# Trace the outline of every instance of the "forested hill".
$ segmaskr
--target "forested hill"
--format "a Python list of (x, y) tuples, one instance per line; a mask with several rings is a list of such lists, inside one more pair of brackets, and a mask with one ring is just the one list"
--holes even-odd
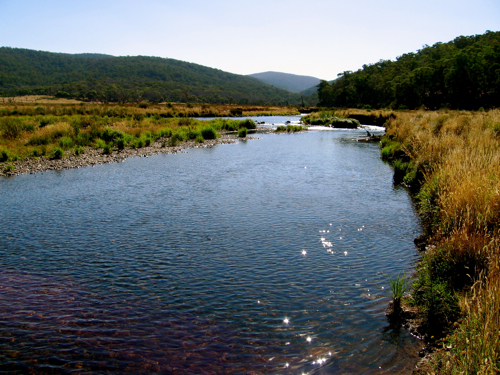
[(387, 107), (406, 109), (423, 107), (434, 109), (445, 107), (457, 109), (472, 109), (500, 107), (500, 32), (487, 31), (484, 35), (461, 36), (447, 43), (437, 43), (432, 46), (426, 46), (415, 53), (407, 53), (399, 57), (394, 61), (382, 61), (369, 65), (363, 65), (362, 69), (355, 72), (347, 71), (340, 74), (338, 79), (331, 83), (323, 81), (318, 85), (318, 96), (321, 106), (378, 108)]
[(320, 79), (315, 77), (291, 74), (287, 73), (269, 71), (267, 72), (251, 74), (249, 76), (256, 78), (263, 82), (273, 86), (287, 90), (292, 92), (299, 93), (304, 90), (308, 89), (320, 83)]
[(170, 59), (156, 57), (134, 56), (119, 57), (97, 54), (80, 54), (74, 55), (5, 47), (0, 47), (0, 95), (6, 96), (36, 94), (101, 101), (125, 102), (146, 100), (156, 102), (163, 101), (248, 104), (299, 104), (301, 100), (300, 95), (267, 85), (251, 77), (233, 74), (191, 63)]

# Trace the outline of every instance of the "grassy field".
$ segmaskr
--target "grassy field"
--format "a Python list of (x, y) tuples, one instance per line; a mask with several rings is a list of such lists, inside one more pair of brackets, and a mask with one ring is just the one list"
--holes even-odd
[(500, 110), (492, 110), (487, 112), (440, 111), (434, 112), (419, 111), (397, 112), (397, 118), (388, 121), (387, 135), (383, 140), (382, 156), (393, 165), (396, 182), (404, 183), (413, 191), (419, 212), (429, 239), (416, 273), (409, 302), (421, 311), (428, 340), (443, 348), (434, 355), (435, 373), (457, 374), (496, 373), (500, 370), (500, 262), (499, 258), (500, 234)]
[[(11, 162), (32, 157), (45, 157), (58, 158), (66, 154), (76, 154), (83, 153), (87, 147), (101, 148), (104, 153), (129, 147), (139, 148), (146, 146), (160, 137), (168, 139), (168, 146), (187, 140), (195, 140), (199, 142), (217, 137), (219, 132), (233, 131), (238, 132), (241, 128), (252, 129), (257, 125), (251, 121), (222, 120), (218, 117), (227, 117), (269, 115), (298, 114), (297, 109), (285, 107), (221, 105), (217, 106), (163, 103), (154, 105), (146, 103), (122, 106), (113, 104), (77, 103), (62, 99), (45, 98), (43, 103), (41, 97), (20, 97), (18, 102), (0, 104), (0, 162), (5, 168)], [(209, 117), (214, 119), (205, 121), (194, 120), (193, 117)]]

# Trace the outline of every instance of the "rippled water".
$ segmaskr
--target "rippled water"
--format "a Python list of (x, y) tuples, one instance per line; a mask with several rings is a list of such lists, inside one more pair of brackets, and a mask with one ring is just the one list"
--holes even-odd
[(380, 160), (378, 145), (349, 141), (365, 131), (331, 131), (284, 135), (260, 134), (259, 139), (207, 149), (193, 149), (181, 154), (128, 159), (124, 162), (79, 169), (0, 179), (0, 370), (11, 373), (36, 372), (120, 372), (177, 374), (268, 373), (298, 374), (371, 373), (411, 369), (415, 361), (415, 340), (404, 330), (391, 329), (384, 315), (390, 296), (386, 278), (412, 266), (417, 256), (412, 240), (421, 230), (406, 191), (393, 187), (391, 169)]

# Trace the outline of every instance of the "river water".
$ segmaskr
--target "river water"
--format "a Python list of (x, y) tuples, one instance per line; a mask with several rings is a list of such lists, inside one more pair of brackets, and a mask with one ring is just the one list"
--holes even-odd
[(0, 179), (0, 373), (72, 373), (253, 374), (279, 374), (392, 373), (413, 369), (418, 342), (404, 330), (389, 326), (384, 313), (390, 299), (387, 277), (411, 268), (418, 259), (412, 240), (421, 231), (407, 191), (393, 186), (391, 168), (380, 160), (378, 146), (351, 140), (366, 133), (361, 130), (338, 130), (288, 134), (258, 134), (259, 139), (205, 149), (190, 149), (185, 153), (128, 159), (124, 162), (77, 169)]

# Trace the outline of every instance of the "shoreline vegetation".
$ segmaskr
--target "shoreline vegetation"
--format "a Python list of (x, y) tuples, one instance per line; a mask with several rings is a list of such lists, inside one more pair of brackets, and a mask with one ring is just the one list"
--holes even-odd
[[(247, 138), (248, 133), (255, 130), (258, 126), (251, 120), (223, 119), (219, 117), (231, 117), (267, 115), (299, 115), (297, 108), (262, 106), (250, 106), (242, 107), (227, 105), (210, 106), (206, 105), (195, 106), (187, 104), (158, 104), (140, 103), (136, 105), (116, 105), (89, 103), (70, 103), (66, 100), (52, 100), (46, 98), (44, 103), (39, 103), (40, 97), (21, 97), (11, 103), (0, 105), (0, 176), (11, 176), (20, 174), (80, 167), (122, 160), (126, 157), (178, 152), (183, 149), (197, 147), (211, 147), (216, 144), (235, 142), (237, 138)], [(209, 117), (213, 119), (203, 121), (193, 119), (193, 117)]]
[(394, 183), (406, 184), (415, 200), (425, 233), (414, 241), (422, 252), (422, 258), (416, 268), (409, 294), (402, 302), (405, 317), (410, 318), (414, 333), (425, 341), (427, 347), (420, 353), (426, 356), (414, 373), (463, 374), (492, 374), (500, 372), (500, 135), (500, 110), (471, 112), (442, 110), (433, 112), (420, 110), (396, 113), (398, 117), (387, 122), (387, 135), (383, 138), (381, 156), (394, 167)]
[[(80, 167), (121, 160), (125, 157), (177, 152), (183, 148), (210, 147), (218, 143), (229, 143), (237, 139), (247, 138), (247, 134), (257, 129), (257, 123), (240, 117), (258, 116), (299, 115), (304, 112), (313, 112), (302, 118), (305, 123), (312, 125), (318, 123), (334, 127), (355, 128), (360, 122), (354, 116), (368, 116), (357, 111), (320, 111), (316, 108), (267, 106), (199, 105), (180, 103), (153, 104), (142, 102), (134, 105), (76, 102), (66, 99), (35, 96), (8, 98), (7, 103), (0, 104), (0, 176), (12, 176), (21, 174)], [(287, 124), (276, 129), (277, 133), (303, 131), (307, 126)], [(374, 123), (385, 118), (383, 113), (370, 114)], [(199, 121), (193, 117), (208, 118)]]

